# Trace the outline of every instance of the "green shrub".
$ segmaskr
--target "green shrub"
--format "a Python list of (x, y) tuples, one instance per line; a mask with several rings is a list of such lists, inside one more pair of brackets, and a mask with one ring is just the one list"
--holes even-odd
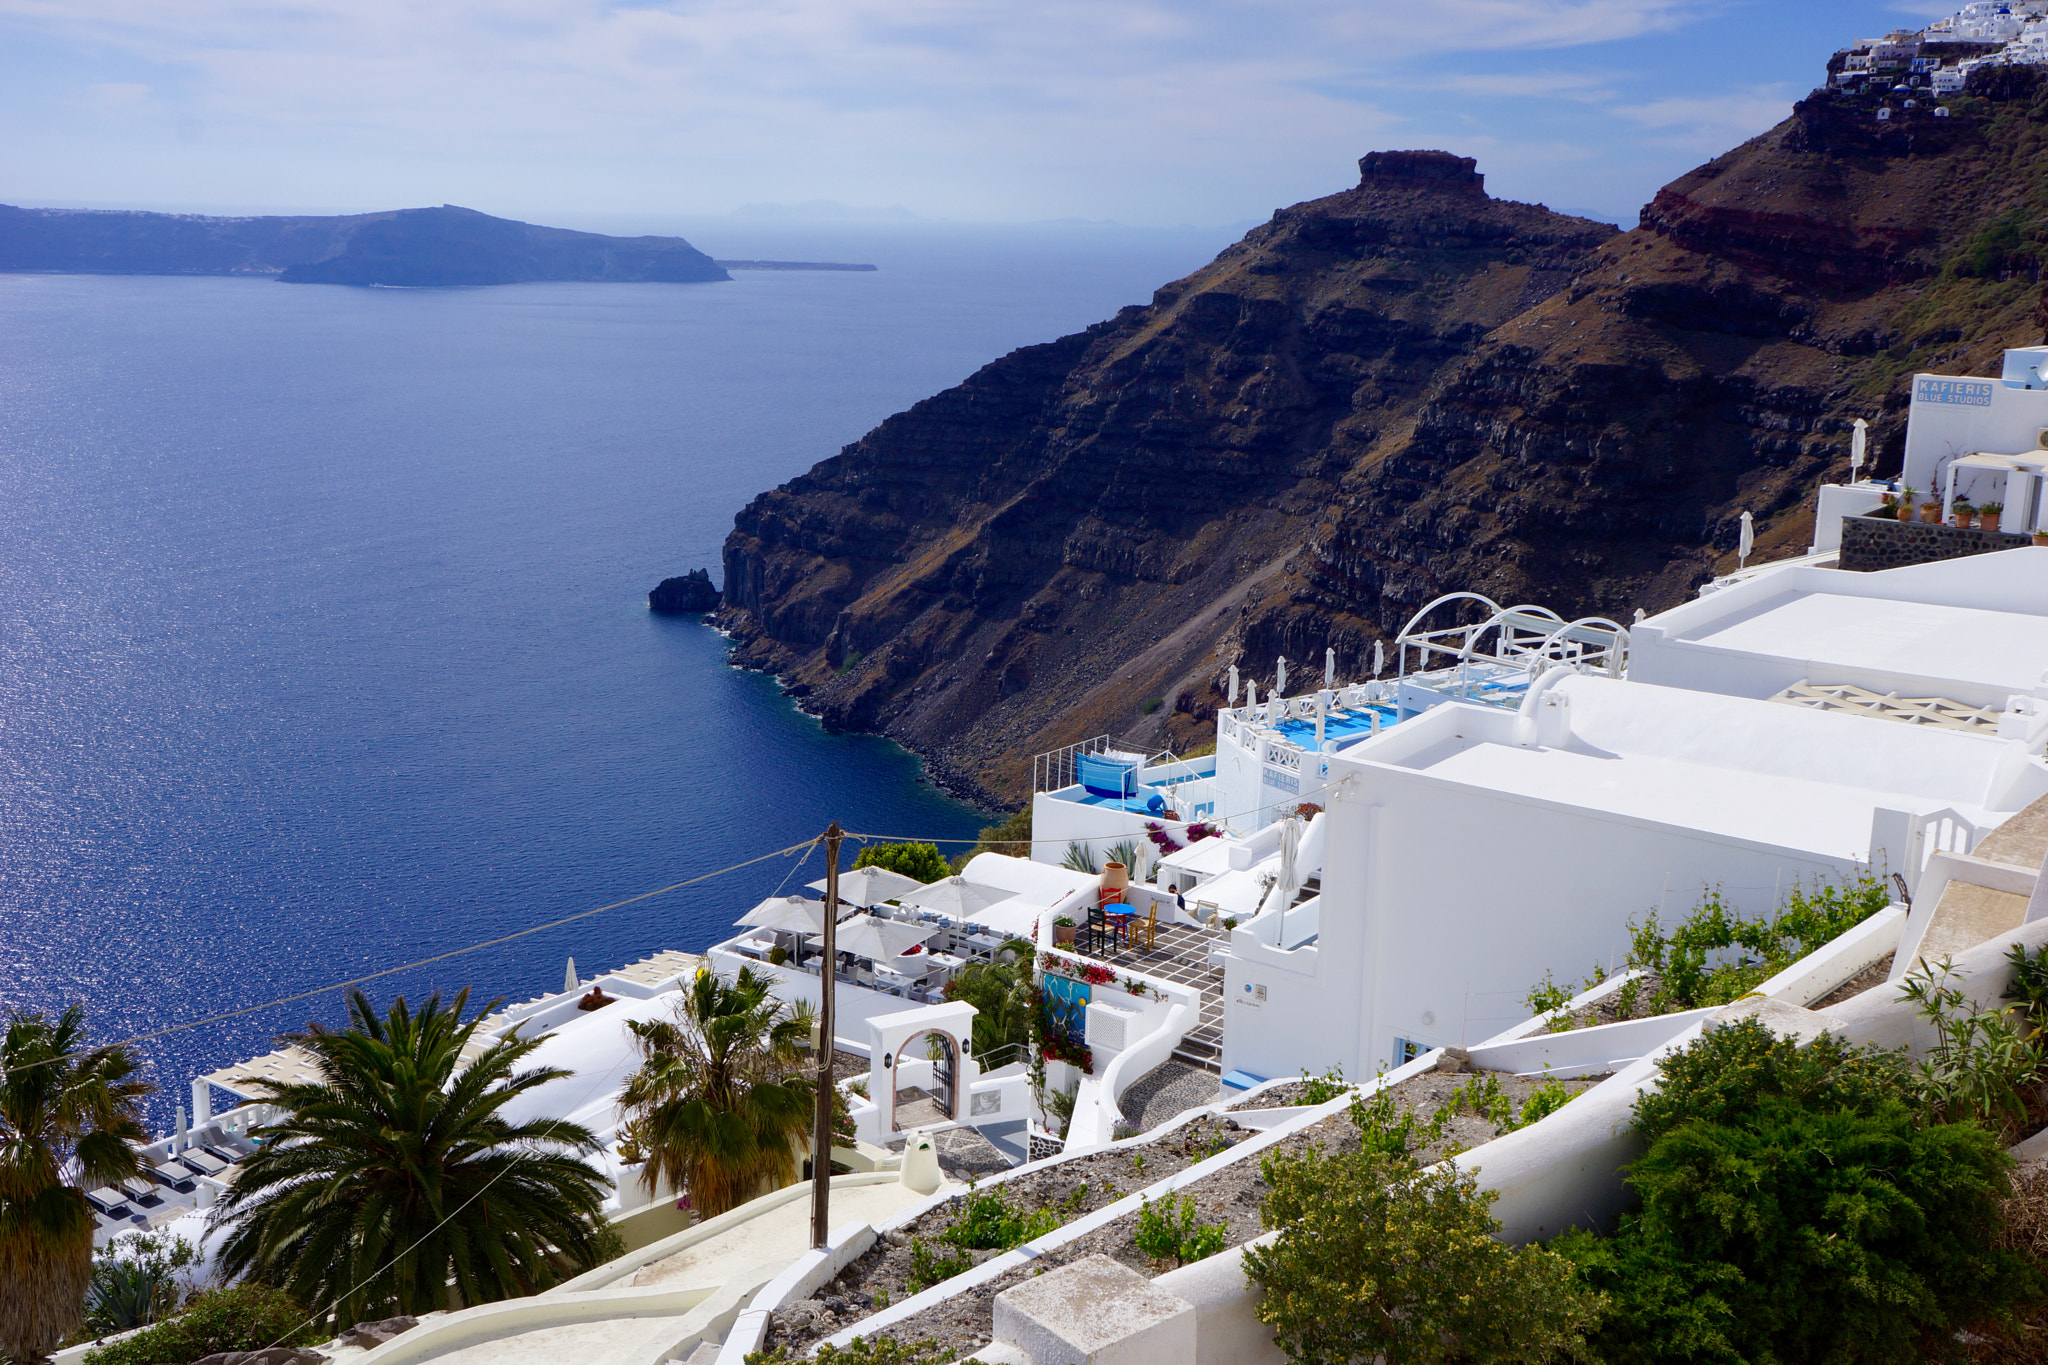
[(1854, 1050), (1828, 1037), (1802, 1047), (1751, 1020), (1718, 1029), (1660, 1064), (1662, 1084), (1637, 1101), (1637, 1126), (1649, 1145), (1627, 1176), (1641, 1203), (1609, 1240), (1573, 1232), (1552, 1244), (1613, 1300), (1594, 1343), (1606, 1358), (1655, 1365), (1732, 1365), (1761, 1361), (1912, 1362), (1964, 1324), (1995, 1316), (2039, 1288), (2039, 1278), (2018, 1256), (1995, 1247), (2009, 1161), (1976, 1123), (1924, 1123), (1910, 1105), (1908, 1075), (1894, 1054)]
[(1978, 1120), (2009, 1143), (2021, 1136), (2029, 1116), (2026, 1094), (2038, 1092), (2040, 1079), (2048, 1064), (2048, 1041), (2037, 1035), (2024, 1006), (2006, 1006), (1978, 1011), (1962, 990), (1947, 981), (1951, 964), (1945, 959), (1936, 967), (1922, 967), (1910, 972), (1902, 985), (1903, 995), (1936, 1030), (1936, 1041), (1912, 1070), (1913, 1086), (1921, 1106), (1937, 1121)]
[(1380, 1090), (1370, 1097), (1354, 1101), (1347, 1112), (1359, 1134), (1362, 1151), (1401, 1159), (1411, 1158), (1442, 1139), (1456, 1110), (1455, 1104), (1447, 1103), (1426, 1122), (1419, 1119), (1414, 1111), (1400, 1107), (1389, 1090)]
[(165, 1232), (149, 1232), (124, 1237), (95, 1259), (86, 1294), (82, 1341), (117, 1334), (148, 1325), (174, 1311), (183, 1295), (176, 1271), (198, 1264), (200, 1250), (189, 1241)]
[[(840, 1348), (827, 1343), (818, 1347), (815, 1355), (799, 1358), (828, 1365), (945, 1365), (953, 1353), (942, 1350), (934, 1339), (926, 1338), (908, 1345), (887, 1337), (866, 1338), (855, 1337), (846, 1348)], [(745, 1365), (790, 1365), (793, 1360), (786, 1346), (779, 1346), (772, 1352), (751, 1352), (744, 1356)]]
[(1350, 1092), (1354, 1088), (1344, 1081), (1341, 1066), (1334, 1066), (1321, 1076), (1313, 1076), (1305, 1079), (1301, 1101), (1303, 1105), (1321, 1105)]
[(883, 868), (928, 884), (952, 875), (952, 869), (934, 844), (921, 842), (873, 844), (862, 848), (855, 859), (854, 869), (872, 866)]
[(972, 1269), (974, 1259), (965, 1251), (956, 1249), (951, 1255), (942, 1255), (932, 1249), (923, 1238), (914, 1238), (911, 1247), (911, 1265), (907, 1280), (907, 1287), (912, 1294)]
[(124, 1339), (87, 1354), (86, 1365), (183, 1365), (217, 1353), (258, 1350), (275, 1345), (299, 1346), (323, 1339), (305, 1308), (284, 1291), (246, 1283), (195, 1295), (183, 1312)]
[[(1892, 898), (1882, 878), (1870, 874), (1842, 884), (1793, 889), (1773, 917), (1747, 920), (1725, 902), (1718, 890), (1706, 890), (1699, 905), (1667, 933), (1655, 912), (1627, 924), (1632, 944), (1626, 965), (1657, 978), (1647, 1012), (1657, 1014), (1731, 1003), (1780, 971), (1885, 908)], [(1597, 965), (1590, 977), (1578, 986), (1559, 985), (1548, 972), (1527, 997), (1532, 1014), (1547, 1013), (1606, 978)], [(1634, 1017), (1643, 985), (1638, 980), (1617, 990), (1614, 1001), (1617, 1018)]]
[(1028, 1213), (1009, 1204), (1000, 1193), (970, 1193), (961, 1212), (942, 1235), (942, 1239), (963, 1250), (1011, 1249), (1059, 1227), (1062, 1221), (1058, 1210), (1047, 1208)]
[(1510, 1128), (1527, 1127), (1559, 1109), (1573, 1098), (1574, 1093), (1559, 1080), (1546, 1079), (1534, 1089), (1523, 1103)]
[(995, 825), (980, 828), (978, 843), (953, 857), (948, 864), (955, 873), (960, 872), (972, 858), (984, 852), (994, 852), (1020, 858), (1030, 858), (1032, 849), (1032, 807), (1027, 804)]
[(1193, 1196), (1185, 1196), (1177, 1202), (1169, 1194), (1156, 1205), (1143, 1195), (1133, 1240), (1137, 1248), (1155, 1261), (1173, 1260), (1176, 1265), (1184, 1265), (1219, 1253), (1227, 1244), (1227, 1226), (1222, 1224), (1204, 1224), (1199, 1221)]
[(1542, 1247), (1513, 1249), (1495, 1239), (1491, 1191), (1479, 1191), (1472, 1176), (1447, 1165), (1423, 1172), (1412, 1159), (1368, 1151), (1328, 1154), (1312, 1146), (1298, 1155), (1268, 1154), (1261, 1168), (1271, 1188), (1261, 1214), (1280, 1234), (1271, 1246), (1246, 1249), (1245, 1270), (1265, 1291), (1257, 1310), (1290, 1360), (1315, 1365), (1382, 1359), (1390, 1365), (1457, 1360), (1483, 1365), (1531, 1365), (1576, 1354), (1600, 1315), (1604, 1301), (1581, 1285), (1570, 1261)]

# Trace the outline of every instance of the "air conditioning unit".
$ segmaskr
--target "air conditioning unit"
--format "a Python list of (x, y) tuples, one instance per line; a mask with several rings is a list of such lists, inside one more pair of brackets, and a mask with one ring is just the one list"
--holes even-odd
[(2048, 449), (2048, 427), (2044, 427), (2037, 430), (2037, 434), (2036, 449)]
[(1090, 1003), (1086, 1008), (1085, 1023), (1086, 1042), (1091, 1049), (1113, 1052), (1122, 1050), (1126, 1043), (1128, 1026), (1135, 1017), (1133, 1012), (1104, 1004)]

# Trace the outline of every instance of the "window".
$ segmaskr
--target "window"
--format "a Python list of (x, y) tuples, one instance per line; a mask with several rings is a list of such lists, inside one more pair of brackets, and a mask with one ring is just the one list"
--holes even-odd
[(1399, 1067), (1423, 1055), (1429, 1049), (1425, 1044), (1396, 1036), (1393, 1048), (1393, 1065)]

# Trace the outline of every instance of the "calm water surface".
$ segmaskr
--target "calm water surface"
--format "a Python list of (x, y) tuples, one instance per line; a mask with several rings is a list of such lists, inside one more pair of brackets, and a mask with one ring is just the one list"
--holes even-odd
[[(969, 837), (983, 817), (922, 785), (915, 759), (881, 740), (827, 735), (780, 698), (771, 680), (725, 667), (723, 640), (694, 621), (650, 617), (643, 595), (660, 576), (708, 565), (743, 502), (1008, 348), (1083, 326), (1200, 263), (1221, 243), (1187, 234), (1045, 240), (933, 233), (851, 242), (879, 274), (740, 274), (732, 285), (546, 285), (446, 291), (361, 290), (248, 280), (0, 275), (0, 1006), (44, 1010), (83, 1000), (99, 1037), (139, 1034), (454, 948), (653, 888), (812, 835), (833, 817), (855, 830)], [(780, 863), (378, 983), (377, 997), (472, 985), (484, 997), (556, 989), (569, 953), (588, 974), (665, 947), (703, 948), (790, 870)], [(148, 1043), (163, 1124), (185, 1078), (265, 1049), (279, 1030), (341, 1013), (333, 995)], [(773, 243), (842, 259), (848, 242)], [(736, 230), (716, 254), (768, 254)]]

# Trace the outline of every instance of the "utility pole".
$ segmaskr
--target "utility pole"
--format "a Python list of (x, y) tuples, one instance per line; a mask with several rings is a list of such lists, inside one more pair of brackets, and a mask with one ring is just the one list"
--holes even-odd
[(834, 820), (821, 838), (826, 850), (826, 882), (822, 956), (820, 967), (821, 993), (817, 1054), (817, 1085), (813, 1145), (812, 1248), (823, 1249), (827, 1241), (832, 1136), (831, 1127), (834, 1092), (832, 1074), (834, 1057), (836, 976), (836, 930), (840, 849), (843, 837), (842, 829)]

